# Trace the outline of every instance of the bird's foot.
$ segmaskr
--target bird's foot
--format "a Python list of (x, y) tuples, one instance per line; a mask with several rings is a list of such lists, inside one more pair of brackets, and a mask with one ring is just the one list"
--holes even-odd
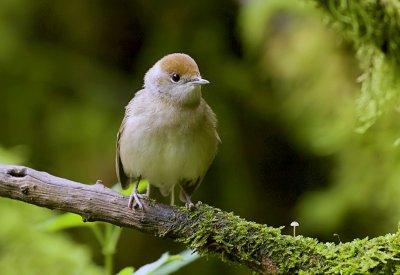
[(130, 196), (128, 204), (128, 207), (131, 209), (135, 208), (142, 209), (143, 209), (143, 205), (140, 199), (147, 198), (147, 196), (143, 194), (139, 194), (139, 193), (133, 191)]
[(191, 199), (187, 200), (185, 204), (186, 208), (190, 209), (191, 210), (195, 208), (195, 206), (191, 200), (189, 200)]

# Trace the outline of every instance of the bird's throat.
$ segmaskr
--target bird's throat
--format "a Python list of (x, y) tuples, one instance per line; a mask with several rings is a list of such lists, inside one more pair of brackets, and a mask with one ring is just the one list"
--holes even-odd
[(193, 89), (181, 95), (180, 99), (179, 99), (181, 104), (185, 107), (196, 107), (200, 104), (201, 96), (202, 96), (200, 87), (194, 87)]

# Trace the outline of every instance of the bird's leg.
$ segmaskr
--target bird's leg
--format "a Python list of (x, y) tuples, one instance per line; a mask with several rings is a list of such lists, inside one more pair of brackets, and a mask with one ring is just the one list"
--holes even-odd
[(180, 196), (181, 200), (185, 202), (185, 204), (186, 208), (190, 209), (194, 208), (194, 205), (192, 201), (191, 200), (190, 195), (188, 195), (186, 191), (182, 188), (181, 191)]
[(198, 178), (194, 180), (186, 179), (182, 179), (180, 182), (181, 190), (180, 194), (180, 198), (182, 202), (185, 202), (185, 206), (189, 209), (195, 208), (194, 207), (194, 205), (192, 201), (191, 200), (191, 195), (199, 184), (200, 184), (201, 180), (200, 176), (199, 178)]
[(175, 191), (175, 184), (172, 188), (171, 192), (171, 196), (170, 205), (173, 206), (174, 205)]
[(141, 177), (140, 175), (137, 179), (137, 180), (131, 193), (129, 200), (128, 206), (131, 210), (133, 208), (134, 204), (138, 206), (139, 209), (143, 209), (143, 206), (139, 199), (139, 196), (137, 188), (138, 188), (139, 183), (141, 179)]
[(150, 184), (151, 183), (147, 182), (146, 193), (147, 198), (150, 198), (151, 188)]

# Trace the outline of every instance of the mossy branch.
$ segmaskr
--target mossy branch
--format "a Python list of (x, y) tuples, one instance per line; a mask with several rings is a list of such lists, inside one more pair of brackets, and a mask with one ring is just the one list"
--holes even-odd
[(354, 0), (339, 0), (335, 1), (319, 0), (312, 0), (318, 7), (326, 12), (328, 21), (347, 38), (354, 43), (357, 52), (357, 56), (363, 73), (358, 79), (361, 84), (361, 94), (358, 100), (358, 107), (359, 125), (356, 131), (363, 133), (376, 122), (379, 117), (387, 111), (397, 112), (400, 96), (400, 53), (400, 9), (400, 1), (396, 0), (372, 0), (366, 1)]
[(348, 37), (355, 42), (358, 46), (362, 44), (368, 44), (373, 45), (383, 52), (392, 55), (399, 65), (400, 63), (400, 56), (396, 55), (399, 51), (400, 41), (399, 31), (400, 27), (400, 2), (397, 0), (376, 0), (362, 1), (342, 0), (336, 1), (314, 0), (318, 7), (326, 11), (330, 16), (330, 21)]
[(281, 234), (281, 230), (264, 225), (246, 221), (234, 215), (204, 204), (189, 210), (183, 207), (173, 207), (144, 199), (144, 211), (127, 208), (128, 198), (100, 184), (87, 185), (60, 178), (25, 167), (6, 165), (0, 165), (0, 196), (22, 201), (44, 207), (80, 214), (85, 222), (101, 221), (124, 227), (130, 227), (160, 237), (173, 239), (195, 249), (202, 255), (215, 255), (222, 259), (248, 266), (252, 270), (262, 274), (291, 274), (296, 273), (319, 274), (363, 274), (372, 272), (378, 274), (400, 272), (399, 262), (400, 258), (400, 233), (392, 234), (372, 239), (355, 240), (349, 243), (321, 243), (314, 239), (301, 236), (294, 237)]

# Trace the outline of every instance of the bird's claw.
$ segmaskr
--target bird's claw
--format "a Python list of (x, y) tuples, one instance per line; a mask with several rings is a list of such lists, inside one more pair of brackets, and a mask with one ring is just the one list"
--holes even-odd
[(128, 206), (131, 209), (135, 208), (142, 209), (143, 209), (143, 205), (140, 200), (141, 198), (145, 198), (148, 196), (140, 194), (136, 192), (133, 192), (130, 197), (129, 199)]
[(191, 210), (195, 208), (195, 206), (191, 200), (188, 200), (185, 204), (186, 208)]

